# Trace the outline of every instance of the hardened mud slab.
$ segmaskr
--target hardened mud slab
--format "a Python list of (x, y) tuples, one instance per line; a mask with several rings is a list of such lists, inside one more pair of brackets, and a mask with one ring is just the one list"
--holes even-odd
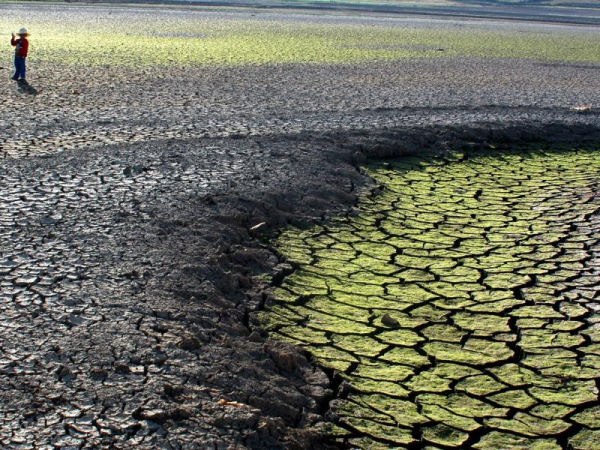
[(338, 441), (360, 448), (397, 448), (594, 448), (599, 441), (600, 328), (598, 296), (599, 209), (600, 148), (548, 148), (456, 155), (452, 158), (410, 157), (372, 164), (366, 170), (379, 186), (379, 194), (361, 197), (355, 214), (302, 230), (290, 227), (278, 236), (275, 247), (297, 268), (274, 291), (275, 301), (259, 317), (271, 337), (303, 346), (313, 354), (317, 362), (343, 380), (342, 398), (332, 402), (329, 416), (336, 419), (332, 432)]

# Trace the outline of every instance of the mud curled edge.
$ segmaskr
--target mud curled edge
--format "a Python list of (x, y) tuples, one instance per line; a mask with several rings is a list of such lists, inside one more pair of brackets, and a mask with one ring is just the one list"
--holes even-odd
[(598, 380), (596, 273), (599, 147), (594, 137), (581, 148), (580, 143), (567, 145), (542, 143), (534, 147), (513, 146), (511, 150), (477, 150), (440, 157), (424, 154), (383, 163), (370, 163), (367, 173), (379, 186), (368, 196), (363, 195), (352, 214), (303, 229), (287, 228), (274, 243), (286, 264), (273, 281), (275, 288), (265, 310), (255, 316), (255, 324), (269, 332), (270, 337), (305, 347), (340, 387), (327, 415), (337, 424), (328, 429), (336, 443), (365, 448), (397, 446), (404, 448), (593, 448), (597, 442)]

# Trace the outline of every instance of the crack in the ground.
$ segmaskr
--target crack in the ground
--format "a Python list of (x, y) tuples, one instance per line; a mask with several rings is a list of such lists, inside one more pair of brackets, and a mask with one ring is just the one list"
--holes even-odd
[[(315, 273), (300, 259), (287, 255), (295, 270), (277, 279), (277, 289), (286, 291), (286, 310), (277, 301), (268, 307), (286, 322), (286, 331), (295, 326), (310, 327), (311, 333), (300, 338), (300, 330), (283, 334), (312, 351), (335, 383), (338, 394), (330, 412), (339, 427), (334, 433), (339, 441), (360, 447), (377, 442), (419, 449), (426, 441), (441, 448), (499, 448), (512, 445), (545, 445), (549, 448), (580, 448), (584, 439), (595, 438), (595, 420), (572, 420), (592, 413), (599, 404), (596, 369), (600, 361), (594, 350), (596, 311), (576, 296), (598, 285), (584, 278), (596, 276), (594, 233), (600, 228), (593, 194), (597, 152), (581, 150), (566, 152), (505, 153), (495, 162), (487, 155), (481, 165), (477, 156), (428, 165), (426, 158), (380, 164), (370, 174), (383, 185), (374, 196), (363, 197), (359, 213), (320, 228), (315, 235), (304, 232), (298, 247), (293, 230), (282, 232), (277, 245), (284, 255), (289, 244), (320, 267)], [(476, 186), (471, 205), (460, 176), (461, 188), (451, 189), (454, 172), (479, 170), (466, 186)], [(560, 180), (568, 186), (559, 196), (543, 194), (546, 184)], [(407, 399), (412, 406), (400, 415), (393, 403), (405, 404)], [(445, 213), (441, 222), (426, 216), (437, 213), (430, 205)], [(401, 281), (404, 270), (412, 270), (418, 278)], [(510, 163), (522, 165), (507, 176), (502, 172)], [(349, 226), (360, 241), (343, 239)], [(487, 225), (494, 214), (510, 221)], [(321, 248), (315, 247), (315, 238), (332, 240)], [(431, 192), (431, 199), (418, 194), (419, 189)], [(581, 165), (586, 165), (589, 175), (579, 175)], [(304, 319), (298, 323), (291, 314), (301, 313)], [(360, 320), (362, 310), (368, 311), (368, 321)], [(415, 171), (414, 160), (418, 162), (424, 172)], [(432, 281), (418, 281), (427, 273)], [(272, 327), (274, 338), (282, 328)], [(420, 339), (411, 343), (410, 332)], [(419, 234), (410, 233), (411, 227), (417, 227)], [(508, 190), (505, 195), (494, 184)], [(478, 424), (473, 430), (467, 420)]]

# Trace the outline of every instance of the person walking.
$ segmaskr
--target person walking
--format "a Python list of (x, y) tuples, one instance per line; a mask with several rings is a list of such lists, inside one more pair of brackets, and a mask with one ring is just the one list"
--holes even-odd
[(20, 81), (18, 80), (26, 81), (26, 59), (28, 55), (29, 45), (27, 38), (30, 35), (25, 28), (21, 28), (18, 33), (19, 38), (17, 40), (14, 33), (12, 34), (11, 45), (15, 47), (15, 60), (14, 58), (15, 72), (11, 80)]

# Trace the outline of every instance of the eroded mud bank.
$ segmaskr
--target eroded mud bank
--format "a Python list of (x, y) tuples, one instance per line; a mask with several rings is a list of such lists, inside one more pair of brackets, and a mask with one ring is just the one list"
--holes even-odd
[(458, 153), (446, 157), (417, 156), (371, 164), (366, 171), (378, 185), (369, 195), (364, 195), (351, 215), (303, 229), (289, 228), (282, 231), (274, 244), (290, 265), (287, 277), (275, 278), (274, 298), (258, 319), (271, 338), (291, 342), (307, 349), (340, 386), (327, 414), (335, 423), (330, 432), (337, 443), (366, 448), (397, 446), (409, 448), (564, 448), (587, 449), (600, 447), (598, 385), (600, 363), (597, 290), (598, 282), (600, 147), (590, 144), (580, 148), (541, 145), (513, 150)]

